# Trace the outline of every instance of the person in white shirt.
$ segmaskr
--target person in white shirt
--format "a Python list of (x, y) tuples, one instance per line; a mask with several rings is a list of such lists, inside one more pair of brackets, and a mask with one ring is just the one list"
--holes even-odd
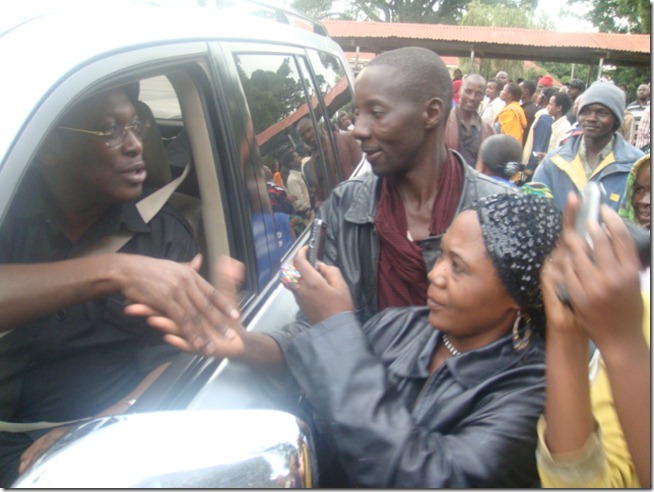
[(498, 80), (491, 80), (487, 82), (486, 89), (486, 97), (485, 104), (480, 114), (483, 121), (493, 126), (496, 116), (505, 104), (505, 102), (498, 97), (504, 85)]

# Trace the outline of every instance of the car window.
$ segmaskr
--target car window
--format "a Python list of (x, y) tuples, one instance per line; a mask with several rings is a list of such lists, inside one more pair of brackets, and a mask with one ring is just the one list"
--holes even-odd
[[(296, 193), (290, 193), (288, 185), (288, 169), (282, 166), (284, 154), (295, 151), (302, 157), (309, 155), (294, 127), (302, 117), (309, 115), (309, 105), (306, 90), (294, 56), (265, 53), (236, 53), (234, 57), (251, 117), (249, 129), (252, 133), (252, 148), (248, 150), (248, 158), (244, 163), (243, 171), (253, 216), (254, 237), (260, 286), (266, 283), (278, 270), (282, 258), (309, 223), (311, 215), (305, 215), (306, 207), (315, 210), (314, 196), (308, 198), (305, 205), (301, 205)], [(275, 176), (278, 172), (281, 179), (275, 183)]]
[(321, 96), (327, 115), (322, 115), (320, 124), (325, 128), (328, 124), (331, 129), (329, 133), (331, 148), (327, 149), (328, 165), (336, 168), (340, 180), (348, 179), (363, 157), (359, 149), (359, 144), (351, 135), (354, 121), (353, 110), (353, 97), (345, 70), (339, 59), (332, 55), (314, 50), (308, 50), (309, 58)]

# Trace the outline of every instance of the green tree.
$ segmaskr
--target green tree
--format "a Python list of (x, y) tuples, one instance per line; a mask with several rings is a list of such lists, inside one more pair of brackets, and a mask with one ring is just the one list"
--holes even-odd
[(294, 0), (289, 4), (295, 10), (315, 19), (336, 18), (343, 20), (354, 17), (351, 17), (342, 13), (337, 14), (332, 12), (333, 0)]
[(241, 61), (237, 58), (237, 68), (252, 114), (252, 120), (255, 126), (255, 132), (259, 133), (274, 124), (293, 113), (305, 100), (303, 88), (301, 82), (292, 77), (290, 66), (290, 58), (286, 58), (276, 71), (255, 70), (249, 78), (241, 66)]
[(568, 0), (568, 5), (584, 5), (589, 13), (584, 17), (601, 31), (599, 32), (616, 33), (650, 34), (651, 5), (649, 0)]
[[(461, 21), (461, 25), (468, 26), (479, 26), (510, 27), (544, 29), (551, 28), (551, 22), (542, 17), (535, 17), (532, 9), (519, 8), (514, 5), (507, 5), (496, 3), (492, 4), (478, 0), (473, 0), (467, 5), (467, 10)], [(462, 60), (461, 67), (464, 72), (477, 72), (488, 78), (493, 78), (499, 70), (503, 70), (507, 72), (511, 80), (515, 80), (520, 77), (525, 78), (535, 78), (538, 73), (524, 73), (524, 61), (518, 60), (483, 59), (480, 67), (478, 63), (472, 66), (470, 60)]]
[[(347, 4), (348, 8), (344, 14), (345, 17), (380, 22), (396, 22), (442, 24), (459, 24), (461, 20), (468, 10), (469, 0), (345, 0), (341, 3)], [(319, 19), (336, 16), (332, 11), (334, 1), (324, 0), (293, 0), (290, 7)], [(485, 0), (488, 5), (510, 7), (527, 11), (531, 11), (537, 6), (538, 0)]]

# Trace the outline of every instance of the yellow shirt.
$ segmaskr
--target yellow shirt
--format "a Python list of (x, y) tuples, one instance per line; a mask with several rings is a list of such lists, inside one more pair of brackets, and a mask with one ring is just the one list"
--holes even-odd
[[(547, 488), (640, 488), (632, 460), (625, 441), (614, 405), (607, 372), (604, 364), (600, 357), (598, 373), (591, 386), (591, 401), (593, 414), (597, 423), (597, 430), (591, 435), (583, 448), (579, 451), (562, 455), (552, 455), (547, 447), (544, 439), (546, 427), (545, 419), (542, 415), (537, 425), (539, 440), (536, 455), (542, 487)], [(650, 292), (643, 293), (644, 306), (643, 329), (648, 346), (650, 345)]]
[(523, 133), (527, 123), (526, 117), (524, 111), (517, 102), (513, 101), (506, 105), (498, 114), (496, 120), (500, 125), (501, 133), (509, 135), (515, 138), (520, 144), (522, 147), (523, 139)]

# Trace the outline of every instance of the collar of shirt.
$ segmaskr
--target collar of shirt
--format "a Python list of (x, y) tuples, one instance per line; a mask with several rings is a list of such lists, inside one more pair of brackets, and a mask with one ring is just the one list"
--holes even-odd
[(463, 126), (469, 132), (471, 128), (475, 128), (479, 130), (481, 129), (481, 117), (477, 112), (473, 112), (471, 117), (467, 123), (463, 117), (462, 112), (458, 106), (455, 110), (456, 112), (457, 120), (460, 126)]
[(591, 176), (594, 170), (608, 155), (613, 149), (615, 142), (615, 134), (597, 155), (595, 162), (590, 162), (587, 158), (587, 147), (583, 136), (579, 140), (578, 154), (583, 165), (587, 179)]
[[(34, 222), (42, 222), (50, 234), (56, 234), (64, 237), (52, 220), (51, 207), (48, 203), (49, 192), (43, 180), (37, 170), (33, 169), (29, 172), (24, 181), (21, 189), (25, 191), (19, 194), (12, 206), (12, 218), (23, 223)], [(132, 201), (111, 206), (103, 217), (90, 228), (76, 244), (71, 244), (68, 240), (71, 255), (85, 248), (100, 238), (118, 233), (123, 228), (134, 233), (149, 232), (149, 226), (142, 218), (136, 207), (136, 202)]]

